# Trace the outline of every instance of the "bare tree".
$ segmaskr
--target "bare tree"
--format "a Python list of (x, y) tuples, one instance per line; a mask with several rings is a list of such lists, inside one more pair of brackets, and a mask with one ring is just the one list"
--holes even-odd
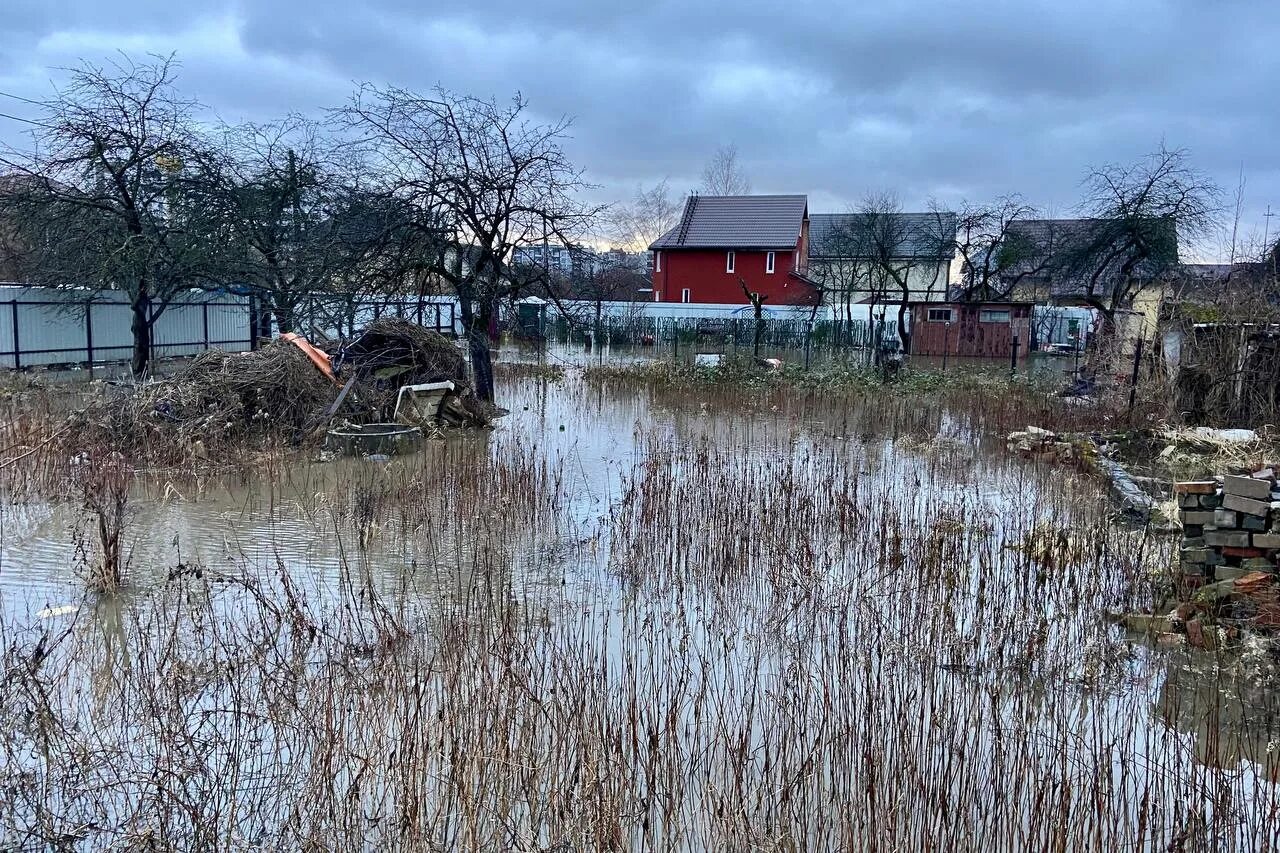
[(1042, 273), (1050, 262), (1050, 254), (1039, 249), (1026, 233), (1018, 230), (1018, 225), (1036, 215), (1036, 210), (1016, 196), (1007, 196), (987, 204), (963, 204), (957, 218), (956, 248), (961, 260), (960, 298), (966, 301), (987, 301), (1008, 299), (1017, 285), (1027, 278)]
[(948, 230), (945, 217), (938, 215), (921, 218), (905, 216), (896, 197), (890, 192), (869, 193), (860, 205), (857, 216), (852, 218), (858, 242), (864, 255), (872, 288), (877, 292), (895, 294), (897, 303), (897, 330), (905, 351), (910, 352), (911, 334), (906, 317), (912, 300), (922, 292), (927, 298), (940, 287), (946, 288), (946, 276), (939, 258), (946, 256), (955, 243), (954, 229)]
[(655, 241), (678, 223), (681, 210), (680, 204), (672, 197), (667, 180), (664, 179), (648, 189), (638, 188), (632, 200), (628, 203), (616, 205), (611, 210), (608, 223), (610, 236), (620, 247), (630, 251), (644, 251)]
[(365, 85), (339, 115), (365, 138), (369, 156), (388, 174), (390, 192), (409, 212), (399, 229), (405, 239), (404, 274), (426, 271), (448, 282), (459, 299), (478, 397), (493, 401), (490, 332), (501, 305), (537, 283), (538, 272), (520, 273), (511, 265), (517, 248), (553, 242), (572, 246), (579, 235), (589, 232), (604, 209), (583, 203), (579, 193), (588, 186), (561, 146), (570, 125), (568, 118), (545, 124), (530, 121), (525, 100), (518, 94), (508, 103), (456, 95), (440, 88), (426, 96), (395, 87), (381, 88)]
[(196, 104), (179, 96), (174, 87), (176, 65), (171, 57), (136, 63), (126, 57), (106, 68), (87, 64), (71, 70), (69, 82), (42, 105), (32, 151), (0, 150), (0, 163), (10, 171), (1, 200), (21, 251), (17, 263), (26, 280), (49, 286), (117, 290), (127, 295), (131, 311), (132, 370), (142, 376), (149, 366), (153, 326), (171, 300), (179, 293), (209, 281), (218, 270), (210, 263), (219, 235), (198, 175), (205, 147), (192, 118)]
[(851, 211), (845, 215), (832, 217), (829, 224), (818, 233), (811, 229), (810, 244), (813, 255), (809, 270), (809, 276), (819, 291), (820, 302), (834, 306), (838, 322), (842, 322), (846, 331), (853, 329), (852, 305), (856, 302), (867, 304), (872, 313), (885, 296), (882, 277), (872, 276), (858, 213)]
[(743, 170), (739, 160), (739, 154), (736, 145), (731, 144), (719, 147), (703, 170), (700, 192), (706, 195), (745, 195), (751, 193), (751, 182)]
[(317, 123), (293, 115), (280, 122), (223, 129), (221, 145), (208, 172), (209, 196), (215, 201), (230, 240), (225, 262), (229, 275), (252, 284), (281, 332), (295, 331), (301, 305), (331, 289), (340, 290), (379, 247), (379, 239), (386, 234), (384, 207), (360, 182), (358, 165), (346, 154), (347, 146), (327, 136)]
[(1169, 149), (1162, 146), (1154, 153), (1132, 165), (1110, 165), (1092, 170), (1085, 179), (1086, 193), (1080, 209), (1090, 218), (1085, 229), (1060, 256), (1061, 275), (1081, 282), (1085, 302), (1099, 311), (1105, 325), (1113, 325), (1116, 312), (1129, 307), (1142, 284), (1173, 273), (1179, 261), (1179, 244), (1195, 244), (1213, 232), (1220, 188), (1189, 164), (1187, 153), (1181, 149)]

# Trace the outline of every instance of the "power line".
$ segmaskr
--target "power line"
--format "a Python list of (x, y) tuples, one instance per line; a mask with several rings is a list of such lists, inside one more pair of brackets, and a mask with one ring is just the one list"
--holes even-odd
[(41, 127), (48, 129), (52, 129), (50, 126), (42, 122), (27, 118), (6, 113), (0, 111), (0, 117)]
[(0, 96), (6, 97), (35, 106), (47, 106), (44, 103), (21, 96), (13, 94), (8, 92), (0, 91)]

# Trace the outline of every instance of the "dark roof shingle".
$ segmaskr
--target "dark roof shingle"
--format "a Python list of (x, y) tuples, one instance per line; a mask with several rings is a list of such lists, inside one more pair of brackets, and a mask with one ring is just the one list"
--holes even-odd
[[(955, 253), (954, 243), (958, 217), (954, 212), (894, 213), (895, 221), (889, 234), (896, 234), (901, 244), (897, 257), (950, 259)], [(868, 220), (868, 215), (859, 213), (811, 214), (810, 219), (809, 255), (811, 259), (870, 257), (870, 250), (858, 251), (857, 244), (861, 224)]]
[(789, 249), (795, 247), (800, 236), (807, 208), (807, 197), (803, 195), (754, 195), (750, 196), (690, 196), (680, 223), (653, 242), (649, 249), (708, 248), (743, 249)]

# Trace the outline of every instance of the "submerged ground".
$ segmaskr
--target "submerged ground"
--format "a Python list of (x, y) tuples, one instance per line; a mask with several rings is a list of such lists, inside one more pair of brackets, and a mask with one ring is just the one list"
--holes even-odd
[(1125, 636), (1106, 614), (1148, 605), (1156, 573), (1172, 560), (1172, 540), (1119, 522), (1100, 485), (1084, 475), (1007, 456), (1002, 437), (1021, 415), (1011, 402), (878, 392), (660, 387), (569, 372), (560, 379), (511, 370), (499, 390), (511, 412), (495, 431), (430, 443), (425, 452), (386, 463), (273, 458), (235, 475), (144, 474), (127, 498), (125, 589), (111, 597), (87, 595), (81, 575), (93, 559), (96, 531), (75, 501), (53, 500), (11, 473), (0, 526), (0, 607), (3, 659), (0, 839), (26, 849), (799, 850), (1275, 850), (1280, 843), (1280, 714), (1273, 691), (1229, 657), (1153, 647)]

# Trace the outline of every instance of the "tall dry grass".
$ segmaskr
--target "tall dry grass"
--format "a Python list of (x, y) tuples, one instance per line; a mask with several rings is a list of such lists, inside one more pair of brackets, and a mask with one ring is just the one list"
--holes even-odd
[[(436, 446), (416, 459), (295, 474), (283, 473), (245, 513), (303, 519), (336, 556), (335, 573), (304, 578), (282, 560), (253, 555), (176, 568), (161, 587), (106, 599), (68, 624), (4, 619), (0, 831), (8, 844), (30, 848), (448, 850), (1275, 850), (1280, 760), (1263, 745), (1276, 740), (1276, 715), (1252, 706), (1219, 728), (1203, 675), (1122, 638), (1104, 613), (1151, 604), (1173, 543), (1115, 523), (1100, 486), (1081, 476), (988, 454), (994, 404), (962, 408), (772, 393), (715, 416), (731, 393), (675, 392), (647, 396), (634, 434), (606, 478), (589, 469), (574, 444), (506, 430), (487, 439)], [(572, 430), (632, 400), (570, 383), (560, 403)], [(1227, 703), (1238, 682), (1214, 675), (1210, 696)]]

